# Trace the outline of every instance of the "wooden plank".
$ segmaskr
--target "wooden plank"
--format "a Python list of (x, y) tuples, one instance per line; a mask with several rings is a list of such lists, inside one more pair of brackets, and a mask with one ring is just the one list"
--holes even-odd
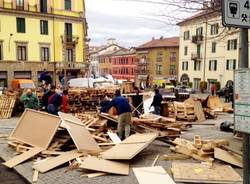
[(39, 171), (35, 170), (34, 171), (34, 172), (32, 180), (33, 183), (37, 182), (39, 173)]
[(97, 143), (89, 132), (85, 127), (79, 125), (66, 121), (65, 122), (66, 128), (70, 135), (76, 146), (79, 151), (85, 151), (89, 153), (94, 153), (96, 154), (100, 152), (101, 150)]
[(106, 151), (101, 154), (101, 157), (105, 159), (124, 160), (130, 160), (145, 148), (151, 143), (155, 140), (158, 135), (159, 134), (154, 133), (150, 133), (148, 134), (136, 134), (132, 135), (120, 143), (110, 149)]
[(133, 168), (133, 170), (134, 172), (139, 184), (154, 184), (152, 183), (159, 184), (175, 184), (175, 182), (173, 180), (161, 166), (156, 166), (158, 167), (151, 167)]
[(118, 144), (116, 143), (121, 143), (121, 141), (117, 134), (110, 131), (107, 132), (107, 133), (110, 138), (112, 141), (112, 142)]
[(2, 164), (10, 168), (12, 168), (21, 163), (29, 159), (38, 154), (42, 151), (43, 151), (43, 148), (37, 147), (34, 148), (28, 151), (23, 153), (23, 154), (17, 156)]
[(59, 166), (72, 160), (83, 155), (85, 153), (78, 153), (77, 149), (72, 151), (66, 152), (65, 153), (60, 155), (60, 156), (55, 157), (43, 162), (38, 163), (34, 165), (33, 166), (34, 169), (42, 173), (44, 173)]
[(129, 174), (129, 164), (127, 163), (122, 163), (114, 161), (106, 160), (93, 157), (86, 157), (80, 167), (81, 168), (90, 170), (99, 171), (103, 172), (116, 174), (127, 175)]
[(242, 157), (238, 155), (231, 152), (226, 151), (219, 148), (214, 148), (214, 158), (221, 160), (225, 162), (233, 165), (236, 166), (243, 168), (243, 162)]
[(242, 179), (237, 172), (235, 172), (231, 166), (227, 165), (223, 165), (213, 164), (213, 166), (212, 167), (204, 164), (196, 163), (173, 162), (172, 165), (172, 170), (175, 182), (197, 183), (225, 183), (232, 184), (241, 183)]
[(33, 146), (36, 147), (44, 148), (44, 150), (46, 150), (55, 134), (59, 126), (61, 121), (59, 117), (45, 113), (29, 109), (26, 109), (19, 120), (17, 125), (13, 131), (10, 136), (10, 139), (14, 139)]
[(198, 122), (202, 122), (206, 120), (205, 115), (203, 111), (203, 109), (201, 103), (202, 102), (196, 101), (194, 103), (194, 112), (197, 118)]

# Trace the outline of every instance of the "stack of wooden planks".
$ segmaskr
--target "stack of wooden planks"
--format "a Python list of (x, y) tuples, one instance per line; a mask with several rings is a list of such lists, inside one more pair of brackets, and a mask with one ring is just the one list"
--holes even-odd
[(69, 89), (68, 100), (68, 112), (73, 113), (83, 113), (87, 111), (97, 111), (97, 107), (98, 107), (100, 103), (104, 98), (106, 96), (112, 97), (114, 95), (115, 89), (113, 88), (108, 89), (88, 88), (78, 88), (76, 89)]
[(6, 119), (11, 118), (11, 117), (16, 100), (16, 96), (14, 95), (1, 95), (0, 98), (0, 119)]

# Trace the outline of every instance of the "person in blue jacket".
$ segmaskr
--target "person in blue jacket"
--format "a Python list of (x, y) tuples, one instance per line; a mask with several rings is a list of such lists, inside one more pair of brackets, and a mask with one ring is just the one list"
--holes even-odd
[(115, 98), (101, 109), (101, 112), (108, 112), (108, 111), (111, 107), (115, 107), (117, 111), (118, 115), (118, 137), (119, 135), (120, 139), (123, 139), (123, 134), (125, 135), (125, 139), (126, 138), (130, 136), (130, 132), (131, 114), (131, 108), (127, 98), (121, 96), (120, 90), (116, 90), (115, 93)]
[(163, 99), (161, 93), (160, 95), (159, 89), (156, 88), (155, 90), (155, 94), (153, 100), (153, 101), (150, 107), (154, 106), (152, 107), (154, 107), (154, 111), (153, 113), (157, 115), (161, 115), (162, 108), (162, 104), (161, 104)]

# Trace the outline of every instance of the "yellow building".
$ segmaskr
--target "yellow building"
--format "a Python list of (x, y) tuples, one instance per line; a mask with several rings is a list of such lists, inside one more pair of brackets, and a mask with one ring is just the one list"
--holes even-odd
[(145, 85), (150, 85), (157, 84), (159, 87), (162, 83), (166, 83), (177, 79), (178, 72), (179, 54), (179, 37), (165, 38), (161, 37), (160, 39), (154, 39), (154, 38), (150, 41), (136, 48), (136, 56), (137, 60), (136, 69), (136, 83), (138, 86), (141, 82)]
[[(4, 83), (4, 85), (10, 88), (12, 79), (25, 78), (32, 78), (37, 85), (39, 73), (45, 68), (52, 74), (54, 81), (58, 78), (57, 75), (63, 68), (67, 69), (69, 77), (76, 77), (83, 74), (87, 48), (86, 44), (87, 38), (87, 25), (85, 15), (85, 5), (84, 0), (0, 0), (0, 82)], [(64, 65), (64, 60), (66, 64)]]

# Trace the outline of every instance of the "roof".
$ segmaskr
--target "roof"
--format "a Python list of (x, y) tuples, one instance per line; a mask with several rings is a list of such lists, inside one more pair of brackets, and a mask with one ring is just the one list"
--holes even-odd
[(208, 16), (215, 13), (220, 13), (221, 15), (221, 7), (216, 7), (214, 8), (209, 8), (201, 11), (192, 16), (189, 17), (178, 23), (176, 24), (179, 25), (180, 25), (189, 21), (201, 18), (207, 16)]
[(135, 54), (135, 50), (132, 50), (122, 49), (117, 52), (112, 55), (115, 56), (120, 56), (127, 55), (131, 55)]
[(141, 49), (156, 48), (173, 47), (179, 47), (179, 37), (170, 37), (172, 38), (167, 38), (153, 39), (150, 41), (137, 47), (136, 49)]
[(109, 56), (114, 54), (120, 51), (121, 50), (123, 49), (119, 49), (117, 50), (107, 51), (100, 55), (101, 56)]

